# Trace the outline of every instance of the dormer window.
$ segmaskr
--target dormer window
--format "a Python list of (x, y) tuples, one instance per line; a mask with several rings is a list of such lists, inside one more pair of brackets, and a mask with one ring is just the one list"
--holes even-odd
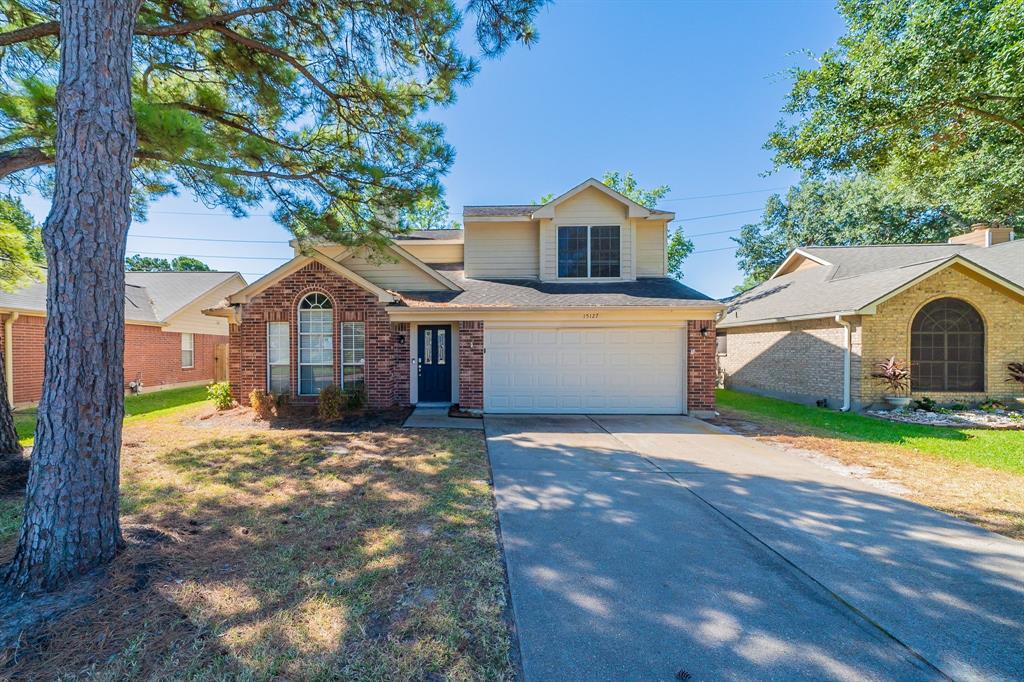
[(558, 278), (614, 278), (620, 276), (620, 225), (596, 225), (594, 226), (559, 226), (558, 231)]

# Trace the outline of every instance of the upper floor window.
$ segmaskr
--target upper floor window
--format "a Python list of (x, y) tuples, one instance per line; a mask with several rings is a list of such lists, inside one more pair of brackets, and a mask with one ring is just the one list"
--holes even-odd
[(620, 226), (559, 226), (558, 231), (558, 276), (566, 278), (582, 278), (591, 277), (598, 278), (619, 277), (621, 256)]

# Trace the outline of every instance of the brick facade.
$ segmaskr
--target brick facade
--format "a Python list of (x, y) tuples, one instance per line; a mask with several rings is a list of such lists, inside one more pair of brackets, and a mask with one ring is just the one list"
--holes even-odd
[[(827, 318), (721, 329), (726, 337), (726, 353), (718, 356), (719, 368), (727, 388), (813, 405), (820, 400), (827, 400), (830, 408), (842, 407), (845, 345), (845, 329), (832, 318)], [(860, 351), (862, 334), (860, 318), (852, 317), (852, 386), (851, 395), (856, 409), (860, 376)]]
[(483, 410), (484, 354), (484, 323), (480, 321), (465, 321), (459, 323), (459, 342), (458, 346), (459, 360), (459, 404), (462, 409), (471, 410)]
[[(951, 266), (879, 305), (875, 314), (852, 318), (851, 402), (853, 409), (863, 409), (882, 402), (886, 387), (871, 375), (878, 363), (892, 356), (909, 363), (911, 352), (910, 328), (917, 313), (925, 304), (938, 298), (951, 297), (966, 301), (978, 311), (985, 323), (985, 391), (971, 393), (917, 392), (911, 387), (911, 397), (930, 397), (940, 403), (974, 403), (990, 398), (1008, 400), (1024, 394), (1019, 384), (1006, 381), (1008, 363), (1024, 361), (1024, 302), (965, 268)], [(727, 353), (718, 359), (727, 387), (811, 404), (825, 397), (832, 408), (842, 405), (844, 330), (833, 318), (794, 322), (726, 328)]]
[[(145, 388), (212, 381), (214, 377), (214, 348), (218, 343), (228, 343), (228, 337), (219, 335), (193, 334), (194, 366), (190, 368), (181, 368), (181, 333), (167, 332), (156, 326), (129, 324), (125, 326), (125, 356), (124, 379), (126, 388), (129, 382), (141, 378)], [(18, 405), (37, 402), (41, 397), (45, 348), (45, 317), (32, 315), (21, 315), (13, 322), (13, 385), (14, 403)], [(0, 348), (4, 347), (4, 325), (0, 324)]]
[[(700, 415), (713, 412), (715, 408), (716, 369), (715, 362), (715, 320), (690, 320), (687, 326), (687, 360), (686, 364), (687, 410), (690, 414)], [(702, 328), (706, 333), (701, 333)]]
[(864, 317), (864, 339), (859, 398), (865, 406), (881, 401), (887, 389), (877, 380), (869, 376), (877, 363), (893, 355), (908, 362), (910, 355), (910, 327), (918, 311), (927, 303), (938, 298), (951, 297), (960, 299), (972, 305), (982, 317), (985, 329), (985, 391), (972, 393), (921, 393), (913, 390), (913, 376), (911, 381), (912, 397), (930, 397), (940, 403), (972, 403), (991, 398), (1005, 400), (1024, 395), (1020, 384), (1006, 381), (1009, 362), (1024, 362), (1024, 302), (965, 268), (951, 266), (878, 306), (876, 315)]
[(409, 404), (409, 325), (392, 325), (382, 304), (375, 295), (330, 271), (320, 263), (312, 262), (270, 286), (242, 306), (240, 323), (230, 325), (230, 366), (233, 396), (241, 403), (248, 404), (248, 397), (253, 389), (267, 389), (267, 322), (288, 322), (290, 330), (290, 369), (291, 397), (297, 401), (315, 401), (315, 396), (298, 396), (298, 336), (297, 321), (299, 301), (308, 294), (318, 291), (331, 299), (333, 305), (334, 363), (334, 382), (341, 387), (341, 359), (340, 324), (345, 321), (360, 321), (365, 323), (365, 379), (368, 406), (377, 410), (396, 404)]

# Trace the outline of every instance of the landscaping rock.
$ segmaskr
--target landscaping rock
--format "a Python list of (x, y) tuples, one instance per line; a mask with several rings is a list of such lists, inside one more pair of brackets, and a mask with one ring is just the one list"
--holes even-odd
[(921, 424), (933, 426), (956, 427), (962, 428), (966, 426), (1001, 429), (1024, 429), (1024, 413), (1012, 410), (997, 410), (987, 411), (979, 409), (966, 409), (945, 411), (940, 413), (918, 409), (910, 410), (895, 409), (891, 410), (870, 410), (866, 413), (879, 418), (897, 422)]

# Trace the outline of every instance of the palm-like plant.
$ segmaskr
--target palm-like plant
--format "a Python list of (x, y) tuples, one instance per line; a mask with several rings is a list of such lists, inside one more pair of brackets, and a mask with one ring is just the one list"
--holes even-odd
[(905, 392), (909, 388), (910, 372), (906, 367), (905, 363), (893, 356), (888, 359), (876, 365), (876, 371), (871, 376), (878, 379), (886, 385), (893, 393), (897, 394)]
[(1008, 373), (1008, 377), (1005, 381), (1014, 381), (1024, 386), (1024, 362), (1012, 362), (1007, 365)]

